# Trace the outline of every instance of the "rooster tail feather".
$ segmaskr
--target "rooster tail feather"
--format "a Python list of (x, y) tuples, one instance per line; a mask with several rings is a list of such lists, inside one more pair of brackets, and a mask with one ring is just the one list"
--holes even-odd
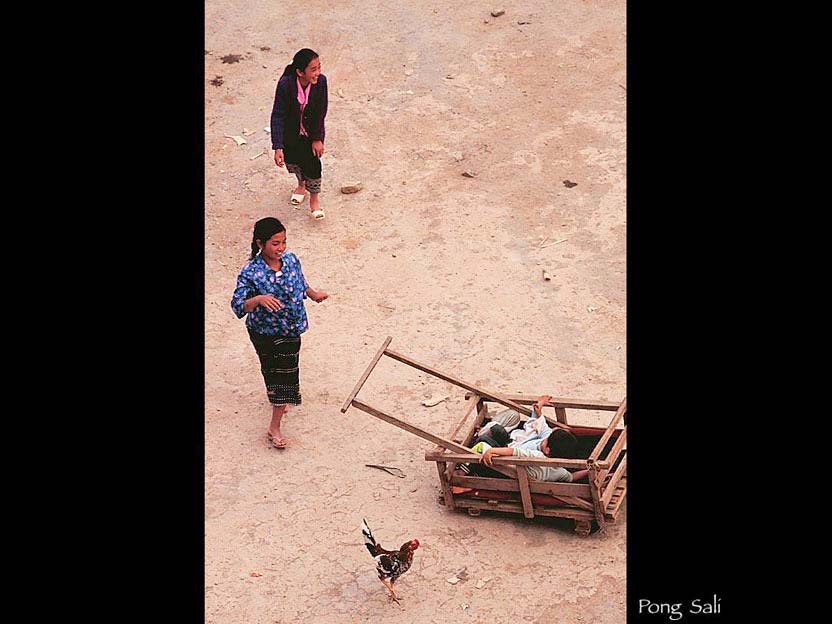
[(369, 527), (366, 522), (366, 520), (362, 520), (362, 533), (364, 537), (366, 546), (371, 555), (375, 553), (375, 548), (377, 545), (376, 541)]

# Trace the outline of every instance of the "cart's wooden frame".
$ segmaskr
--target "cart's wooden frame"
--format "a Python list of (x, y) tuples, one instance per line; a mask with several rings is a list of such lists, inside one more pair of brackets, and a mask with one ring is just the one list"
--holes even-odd
[[(489, 417), (488, 404), (493, 403), (513, 409), (527, 417), (533, 412), (529, 407), (537, 401), (538, 396), (526, 394), (509, 395), (494, 393), (423, 364), (388, 348), (392, 338), (388, 336), (366, 369), (341, 408), (343, 414), (352, 406), (434, 443), (435, 448), (426, 452), (425, 460), (436, 462), (444, 503), (449, 509), (466, 509), (470, 515), (478, 515), (483, 509), (520, 514), (529, 519), (537, 515), (568, 518), (575, 520), (575, 531), (582, 536), (589, 536), (593, 519), (602, 530), (607, 522), (615, 522), (626, 496), (627, 442), (626, 398), (619, 403), (604, 401), (561, 398), (552, 398), (546, 405), (554, 408), (555, 418), (544, 412), (544, 416), (551, 426), (569, 428), (601, 436), (587, 459), (494, 457), (493, 469), (509, 478), (492, 478), (469, 475), (457, 468), (459, 464), (479, 461), (481, 455), (470, 449), (479, 429)], [(470, 404), (464, 415), (444, 438), (360, 401), (356, 397), (383, 355), (467, 390), (466, 398)], [(546, 482), (529, 480), (527, 466), (563, 467), (571, 470), (588, 469), (588, 483)], [(614, 411), (608, 427), (577, 426), (569, 423), (567, 410)], [(488, 492), (508, 493), (520, 501), (502, 500), (505, 495), (489, 498)]]

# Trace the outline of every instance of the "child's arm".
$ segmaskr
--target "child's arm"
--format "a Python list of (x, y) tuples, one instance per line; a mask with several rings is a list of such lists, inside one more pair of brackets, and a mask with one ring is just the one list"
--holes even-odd
[(241, 273), (238, 278), (237, 285), (231, 300), (231, 307), (237, 318), (241, 318), (260, 305), (273, 312), (280, 310), (284, 305), (271, 294), (262, 295), (257, 293), (257, 289), (253, 282), (246, 275)]
[(325, 76), (322, 81), (321, 99), (321, 119), (318, 139), (323, 143), (325, 142), (325, 120), (328, 110), (328, 86)]
[(488, 448), (480, 460), (488, 466), (494, 465), (492, 459), (494, 455), (501, 456), (534, 457), (532, 458), (545, 458), (546, 456), (540, 451), (528, 449), (521, 449), (514, 447), (499, 447), (495, 448)]
[(533, 405), (533, 410), (536, 416), (539, 417), (542, 415), (542, 408), (547, 405), (552, 398), (550, 395), (543, 395), (538, 398), (537, 402)]
[(325, 129), (325, 119), (328, 108), (328, 89), (326, 79), (323, 75), (319, 79), (319, 84), (321, 88), (321, 114), (319, 127), (317, 136), (312, 139), (312, 150), (314, 155), (319, 158), (323, 155), (324, 151)]
[(301, 263), (299, 258), (293, 254), (288, 254), (291, 262), (297, 263), (297, 268), (300, 274), (301, 283), (305, 288), (304, 292), (306, 296), (310, 298), (317, 303), (319, 303), (328, 298), (328, 294), (324, 291), (319, 291), (312, 288), (308, 283), (303, 273)]
[(307, 296), (317, 303), (321, 302), (328, 298), (328, 293), (322, 290), (318, 291), (314, 290), (310, 285), (306, 291)]
[(272, 312), (276, 312), (283, 308), (283, 304), (272, 294), (266, 294), (262, 295), (257, 295), (246, 300), (243, 307), (244, 312), (247, 313), (261, 305)]
[(281, 81), (278, 79), (270, 121), (270, 133), (272, 149), (282, 151), (283, 147), (283, 139), (285, 120), (287, 109), (284, 99), (285, 95), (284, 93), (285, 89), (281, 89)]
[(277, 166), (283, 167), (285, 163), (283, 147), (283, 139), (285, 120), (288, 108), (284, 100), (287, 94), (285, 84), (281, 90), (281, 80), (278, 80), (270, 121), (270, 132), (272, 147), (274, 151), (274, 161)]
[(499, 447), (497, 448), (488, 448), (482, 456), (480, 461), (488, 466), (493, 466), (493, 456), (510, 456), (514, 454), (514, 449), (506, 447)]

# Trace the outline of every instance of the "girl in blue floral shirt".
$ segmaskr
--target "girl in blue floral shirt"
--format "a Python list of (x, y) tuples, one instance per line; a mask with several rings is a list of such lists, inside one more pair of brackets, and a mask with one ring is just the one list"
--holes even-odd
[(299, 259), (292, 253), (286, 251), (286, 229), (277, 218), (267, 217), (256, 222), (251, 245), (251, 259), (241, 270), (231, 302), (232, 309), (238, 318), (248, 315), (245, 321), (249, 336), (259, 357), (268, 397), (273, 406), (272, 417), (268, 432), (268, 440), (277, 448), (285, 448), (286, 440), (281, 433), (280, 424), (288, 404), (301, 405), (301, 394), (299, 388), (299, 354), (301, 343), (300, 335), (309, 328), (303, 299), (307, 297), (318, 303), (328, 298), (328, 293), (310, 288), (304, 277)]

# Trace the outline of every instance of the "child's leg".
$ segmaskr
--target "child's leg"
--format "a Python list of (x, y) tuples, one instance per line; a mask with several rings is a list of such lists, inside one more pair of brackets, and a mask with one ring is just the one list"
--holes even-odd
[(273, 410), (271, 422), (268, 431), (275, 443), (279, 444), (286, 443), (281, 433), (280, 426), (282, 418), (287, 408), (286, 404), (281, 405), (273, 405)]
[(305, 183), (302, 170), (300, 166), (295, 164), (286, 163), (286, 167), (289, 172), (294, 174), (298, 181), (298, 185), (292, 193), (301, 195), (305, 193)]
[(320, 177), (316, 179), (305, 179), (305, 188), (310, 192), (310, 210), (313, 212), (320, 209), (318, 198), (321, 187), (321, 179)]
[(305, 182), (305, 188), (310, 194), (310, 210), (313, 212), (320, 210), (319, 203), (319, 195), (321, 188), (322, 166), (321, 160), (313, 154), (310, 143), (304, 148), (309, 150), (305, 154), (305, 158), (303, 164), (303, 178)]

